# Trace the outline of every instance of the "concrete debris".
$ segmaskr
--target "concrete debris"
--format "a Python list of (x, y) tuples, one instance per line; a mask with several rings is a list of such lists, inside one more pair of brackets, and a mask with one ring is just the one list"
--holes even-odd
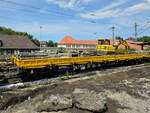
[(125, 92), (119, 92), (115, 93), (109, 90), (109, 92), (107, 89), (106, 93), (108, 98), (112, 99), (113, 100), (118, 102), (122, 107), (122, 109), (120, 108), (117, 109), (118, 113), (150, 113), (150, 109), (149, 105), (150, 101), (150, 97), (149, 99), (138, 99), (133, 97)]
[(150, 79), (145, 78), (141, 78), (137, 81), (140, 82), (150, 82)]
[(84, 109), (90, 111), (97, 112), (101, 112), (105, 110), (106, 110), (106, 95), (105, 97), (104, 93), (96, 93), (95, 91), (91, 91), (87, 89), (78, 89), (76, 88), (73, 92), (74, 97), (75, 107), (82, 109)]
[(72, 102), (71, 95), (62, 95), (56, 94), (58, 95), (52, 95), (47, 98), (41, 103), (39, 105), (37, 108), (37, 111), (57, 111), (69, 108), (73, 107), (72, 106)]

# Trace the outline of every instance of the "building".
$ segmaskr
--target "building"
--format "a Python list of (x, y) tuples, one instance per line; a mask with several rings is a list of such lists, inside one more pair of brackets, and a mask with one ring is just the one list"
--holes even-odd
[(32, 52), (38, 50), (39, 50), (39, 46), (38, 48), (29, 38), (25, 36), (9, 35), (0, 35), (0, 55), (8, 55), (17, 54), (21, 52)]
[(97, 47), (98, 41), (94, 41), (84, 40), (76, 40), (70, 36), (68, 36), (64, 37), (58, 44), (58, 47), (60, 47), (70, 50), (95, 50)]
[[(70, 36), (68, 36), (64, 37), (58, 44), (58, 47), (62, 47), (69, 50), (96, 50), (97, 48), (98, 42), (97, 40), (93, 41), (83, 40), (76, 40)], [(127, 41), (130, 48), (133, 49), (143, 50), (143, 46), (140, 44), (144, 42), (137, 42), (130, 40), (125, 40)], [(117, 41), (118, 40), (114, 40), (114, 42), (113, 41), (112, 39), (109, 39), (110, 41), (111, 46), (113, 43), (115, 44)], [(121, 48), (126, 48), (122, 45), (121, 44), (118, 48), (120, 49)]]
[(48, 42), (46, 41), (40, 41), (41, 45), (41, 47), (48, 47)]

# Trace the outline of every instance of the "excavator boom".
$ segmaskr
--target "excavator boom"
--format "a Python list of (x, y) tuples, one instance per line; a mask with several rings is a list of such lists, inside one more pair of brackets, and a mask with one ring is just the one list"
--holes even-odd
[(116, 38), (118, 41), (118, 45), (116, 47), (116, 51), (118, 49), (119, 45), (123, 44), (121, 45), (125, 46), (126, 52), (129, 53), (129, 48), (130, 50), (128, 43), (124, 40), (122, 39), (124, 38), (117, 37)]

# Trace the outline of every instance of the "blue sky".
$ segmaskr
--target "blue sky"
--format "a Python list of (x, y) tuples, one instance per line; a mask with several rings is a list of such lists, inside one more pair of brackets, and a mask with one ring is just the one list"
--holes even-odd
[(115, 36), (120, 36), (124, 38), (133, 37), (134, 35), (134, 23), (137, 22), (138, 26), (138, 30), (139, 36), (150, 35), (150, 0), (0, 0), (0, 25), (14, 29), (18, 31), (29, 32), (27, 33), (33, 34), (35, 38), (40, 39), (40, 26), (42, 26), (42, 40), (53, 40), (59, 42), (64, 36), (68, 35), (73, 37), (79, 40), (95, 40), (99, 38), (112, 38), (112, 32), (111, 28), (114, 24), (115, 28)]

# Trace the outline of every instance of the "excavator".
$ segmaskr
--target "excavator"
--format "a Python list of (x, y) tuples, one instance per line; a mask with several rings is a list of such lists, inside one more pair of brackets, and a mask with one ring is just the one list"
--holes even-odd
[(98, 55), (104, 54), (104, 55), (108, 54), (107, 55), (111, 54), (115, 54), (115, 53), (118, 48), (120, 44), (121, 46), (121, 44), (125, 46), (126, 53), (129, 54), (129, 49), (130, 49), (127, 42), (124, 40), (122, 40), (124, 39), (120, 37), (116, 37), (117, 42), (113, 45), (110, 44), (110, 40), (108, 39), (99, 39), (98, 42), (97, 51)]

